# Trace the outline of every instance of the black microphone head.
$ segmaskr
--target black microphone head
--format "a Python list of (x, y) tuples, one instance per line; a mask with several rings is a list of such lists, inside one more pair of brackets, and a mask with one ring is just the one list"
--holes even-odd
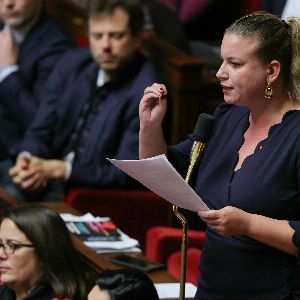
[(202, 141), (206, 142), (209, 138), (213, 127), (215, 118), (211, 115), (205, 113), (201, 113), (198, 118), (193, 134), (193, 136), (196, 141)]

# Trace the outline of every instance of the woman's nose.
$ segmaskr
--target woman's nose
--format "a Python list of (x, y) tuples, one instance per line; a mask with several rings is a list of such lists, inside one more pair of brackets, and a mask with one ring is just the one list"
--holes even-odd
[(226, 71), (225, 72), (225, 68), (224, 61), (218, 70), (216, 74), (216, 77), (221, 80), (221, 79), (229, 77), (228, 76), (228, 75)]
[(7, 258), (7, 254), (5, 252), (3, 247), (0, 247), (0, 262), (5, 259)]

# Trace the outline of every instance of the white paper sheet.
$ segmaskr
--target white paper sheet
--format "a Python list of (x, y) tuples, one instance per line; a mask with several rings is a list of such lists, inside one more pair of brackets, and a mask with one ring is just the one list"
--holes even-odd
[[(159, 284), (155, 284), (155, 286), (159, 296), (159, 299), (166, 299), (171, 300), (179, 299), (180, 291), (180, 284), (178, 283), (161, 283)], [(197, 289), (196, 286), (190, 283), (186, 283), (185, 286), (185, 299), (194, 299), (195, 294)]]
[(100, 222), (106, 222), (110, 221), (110, 218), (108, 217), (94, 217), (91, 213), (87, 213), (79, 216), (68, 213), (61, 213), (60, 215), (65, 222), (77, 222), (75, 221), (83, 222), (87, 222), (91, 221), (95, 222), (99, 221)]
[(121, 240), (119, 241), (85, 241), (84, 243), (88, 246), (92, 248), (96, 251), (100, 251), (101, 248), (107, 250), (111, 249), (112, 250), (118, 250), (127, 249), (127, 250), (131, 248), (136, 247), (140, 244), (139, 243), (136, 239), (131, 238), (120, 230), (118, 230), (121, 236)]
[(194, 191), (185, 181), (167, 159), (165, 155), (160, 155), (155, 157), (139, 160), (125, 160), (107, 159), (113, 164), (154, 192), (178, 207), (188, 209), (195, 212), (199, 210), (208, 210), (207, 206)]

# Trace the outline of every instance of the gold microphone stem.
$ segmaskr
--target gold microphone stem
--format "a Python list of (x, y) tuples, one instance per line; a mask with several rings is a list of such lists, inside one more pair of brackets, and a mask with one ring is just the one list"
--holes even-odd
[[(187, 254), (188, 238), (187, 234), (188, 226), (187, 222), (184, 216), (178, 211), (178, 207), (175, 205), (173, 205), (173, 211), (177, 218), (181, 221), (183, 230), (183, 233), (181, 247), (181, 258), (180, 281), (180, 295), (179, 299), (184, 300), (185, 298), (185, 292), (186, 270), (186, 262)], [(190, 163), (187, 174), (185, 180), (188, 183), (194, 167), (198, 161), (202, 152), (203, 152), (205, 145), (205, 144), (201, 142), (195, 141), (192, 148), (191, 152)]]
[(183, 233), (181, 247), (181, 257), (180, 276), (180, 293), (179, 298), (180, 300), (184, 300), (185, 298), (185, 291), (186, 271), (186, 256), (188, 242), (187, 231), (188, 227), (187, 222), (184, 216), (178, 211), (178, 207), (175, 205), (173, 205), (173, 211), (177, 218), (181, 221), (183, 230)]
[(188, 183), (194, 167), (198, 161), (200, 157), (200, 155), (204, 149), (205, 145), (204, 143), (198, 142), (197, 141), (193, 143), (193, 146), (191, 152), (190, 163), (185, 180)]

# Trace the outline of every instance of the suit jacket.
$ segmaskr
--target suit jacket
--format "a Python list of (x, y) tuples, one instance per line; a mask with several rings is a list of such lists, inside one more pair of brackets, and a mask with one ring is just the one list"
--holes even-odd
[[(44, 13), (43, 12), (40, 18), (30, 31), (20, 46), (19, 51), (18, 64), (20, 69), (6, 77), (0, 84), (0, 137), (6, 144), (9, 149), (11, 154), (15, 154), (17, 149), (26, 129), (28, 128), (36, 113), (41, 99), (45, 98), (45, 85), (52, 70), (59, 57), (68, 49), (74, 46), (74, 42), (58, 25), (54, 19)], [(3, 23), (0, 27), (3, 28)]]
[[(108, 162), (105, 158), (130, 159), (138, 159), (138, 140), (139, 122), (138, 109), (140, 100), (146, 87), (160, 80), (152, 65), (140, 57), (127, 68), (127, 73), (116, 81), (112, 86), (105, 101), (101, 106), (81, 144), (81, 154), (75, 157), (69, 182), (72, 185), (79, 185), (103, 187), (128, 187), (132, 182), (128, 176)], [(99, 68), (93, 60), (88, 49), (78, 49), (68, 53), (64, 56), (49, 80), (48, 92), (49, 96), (42, 104), (36, 118), (27, 133), (22, 146), (20, 150), (28, 151), (36, 155), (48, 158), (63, 158), (66, 153), (66, 143), (75, 127), (84, 105), (90, 98), (96, 86), (96, 81), (98, 74)]]

